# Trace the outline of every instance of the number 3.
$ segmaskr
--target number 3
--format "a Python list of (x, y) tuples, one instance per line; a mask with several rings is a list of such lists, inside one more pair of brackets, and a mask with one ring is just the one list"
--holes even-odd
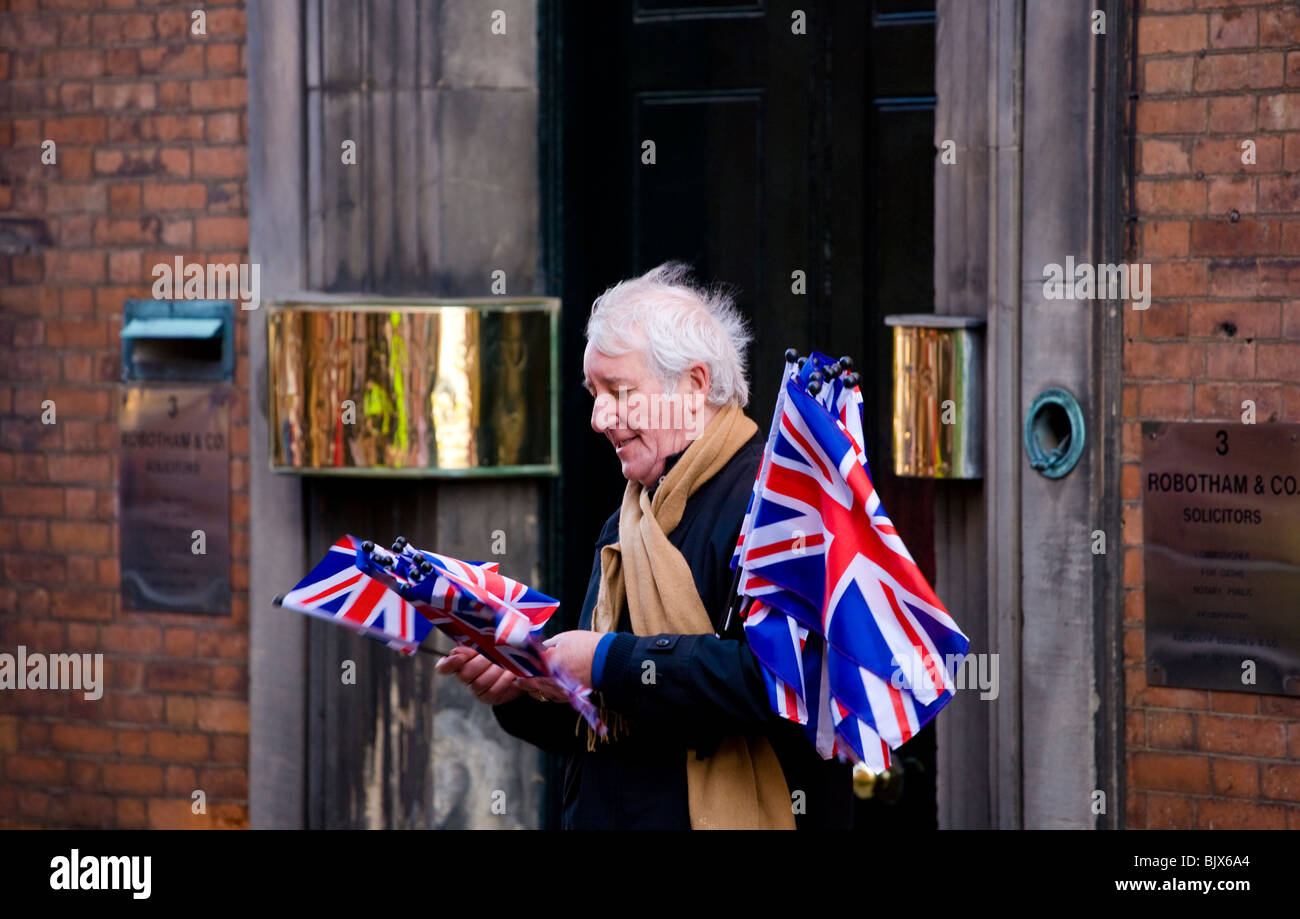
[(1220, 430), (1215, 433), (1219, 443), (1216, 449), (1216, 453), (1221, 456), (1228, 454), (1227, 434), (1226, 430)]

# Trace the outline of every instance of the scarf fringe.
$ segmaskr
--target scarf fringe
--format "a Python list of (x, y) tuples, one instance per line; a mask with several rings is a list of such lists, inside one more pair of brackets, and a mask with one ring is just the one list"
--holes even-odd
[(629, 734), (628, 723), (620, 713), (610, 711), (602, 698), (599, 707), (599, 713), (600, 721), (606, 725), (608, 729), (606, 734), (600, 735), (580, 717), (575, 723), (575, 736), (579, 736), (582, 726), (586, 723), (587, 733), (587, 752), (594, 752), (598, 743), (609, 743), (619, 738)]

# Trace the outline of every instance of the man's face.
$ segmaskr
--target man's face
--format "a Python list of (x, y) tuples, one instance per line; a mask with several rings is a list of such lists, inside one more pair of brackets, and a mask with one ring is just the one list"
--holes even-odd
[[(649, 486), (654, 485), (663, 474), (667, 458), (686, 447), (694, 430), (689, 415), (673, 414), (663, 408), (665, 388), (647, 365), (642, 351), (636, 350), (616, 357), (607, 355), (588, 344), (584, 357), (584, 383), (595, 399), (591, 421), (592, 428), (611, 442), (620, 461), (624, 478)], [(691, 403), (700, 385), (688, 371), (671, 391), (679, 394), (683, 403)]]

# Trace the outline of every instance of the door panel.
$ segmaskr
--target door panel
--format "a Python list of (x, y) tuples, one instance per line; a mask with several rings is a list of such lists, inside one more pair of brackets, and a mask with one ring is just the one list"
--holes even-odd
[[(551, 290), (563, 293), (564, 468), (556, 518), (566, 613), (574, 619), (592, 567), (592, 547), (600, 527), (617, 506), (624, 484), (607, 443), (589, 430), (590, 398), (579, 386), (584, 327), (592, 300), (610, 285), (671, 258), (692, 263), (701, 281), (730, 284), (753, 329), (750, 415), (767, 428), (786, 347), (852, 353), (863, 373), (868, 447), (881, 496), (926, 576), (933, 577), (932, 488), (929, 483), (897, 479), (889, 472), (892, 343), (882, 318), (889, 313), (933, 311), (933, 204), (934, 17), (932, 0), (683, 3), (678, 0), (620, 0), (595, 4), (544, 3), (543, 22), (558, 50), (550, 155), (558, 162), (544, 209), (563, 218), (550, 221)], [(904, 749), (910, 764), (901, 803), (864, 802), (859, 821), (873, 828), (935, 826), (933, 735), (927, 729)], [(805, 14), (806, 33), (790, 30), (796, 8)], [(654, 142), (654, 164), (642, 162), (645, 141)], [(803, 272), (805, 292), (793, 292), (793, 273)]]

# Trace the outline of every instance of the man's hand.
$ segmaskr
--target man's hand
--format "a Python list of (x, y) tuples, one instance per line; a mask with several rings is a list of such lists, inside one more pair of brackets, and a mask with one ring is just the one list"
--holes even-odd
[(435, 665), (435, 671), (445, 674), (454, 674), (467, 685), (474, 696), (489, 705), (503, 704), (520, 696), (526, 690), (519, 685), (515, 675), (492, 662), (473, 649), (463, 646), (457, 646)]
[(562, 632), (545, 641), (547, 662), (552, 665), (557, 665), (573, 678), (587, 686), (591, 686), (593, 678), (592, 671), (595, 650), (604, 633), (580, 629)]

